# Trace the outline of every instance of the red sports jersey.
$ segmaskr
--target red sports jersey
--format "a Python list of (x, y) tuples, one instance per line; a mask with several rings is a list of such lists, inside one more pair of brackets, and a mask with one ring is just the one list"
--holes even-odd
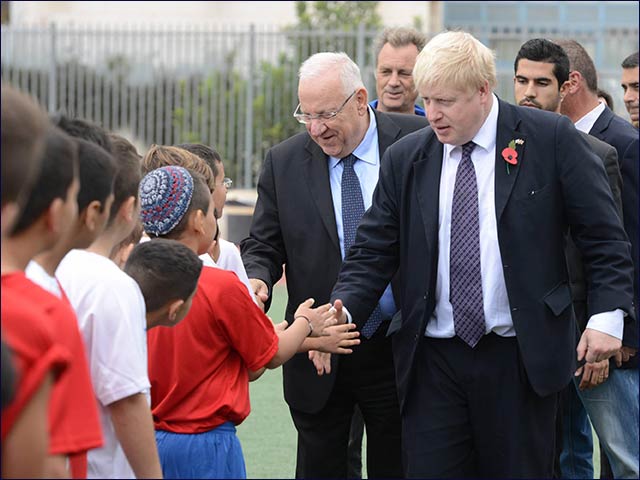
[(204, 267), (197, 286), (197, 291), (190, 311), (183, 321), (175, 327), (156, 327), (148, 332), (149, 375), (151, 384), (152, 410), (156, 429), (180, 433), (199, 433), (208, 431), (229, 420), (238, 426), (250, 413), (248, 370), (258, 370), (266, 365), (278, 351), (278, 337), (271, 322), (249, 297), (247, 290), (234, 273), (211, 267)]
[[(102, 435), (99, 417), (87, 362), (86, 354), (82, 338), (80, 334), (75, 313), (66, 297), (61, 299), (50, 293), (28, 279), (20, 271), (7, 276), (11, 291), (24, 298), (29, 298), (31, 303), (44, 309), (46, 322), (55, 343), (64, 347), (70, 355), (71, 361), (52, 389), (49, 405), (49, 428), (50, 434), (49, 453), (53, 455), (72, 455), (71, 470), (72, 478), (86, 478), (86, 461), (81, 458), (88, 450), (102, 446)], [(3, 289), (6, 283), (3, 276)]]
[(47, 374), (51, 372), (59, 379), (64, 373), (71, 359), (69, 351), (55, 339), (49, 323), (48, 313), (43, 305), (34, 301), (33, 296), (38, 290), (51, 295), (25, 278), (23, 271), (2, 275), (0, 293), (1, 319), (3, 340), (10, 346), (17, 375), (16, 394), (12, 402), (2, 413), (1, 439), (4, 440), (22, 411), (42, 384)]

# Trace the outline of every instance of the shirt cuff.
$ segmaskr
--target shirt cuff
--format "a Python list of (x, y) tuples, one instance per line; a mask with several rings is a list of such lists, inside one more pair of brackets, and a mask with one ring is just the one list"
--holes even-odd
[(612, 336), (618, 339), (622, 340), (624, 327), (624, 311), (620, 309), (616, 309), (615, 311), (604, 312), (591, 316), (587, 324), (586, 328), (592, 329)]
[(352, 317), (350, 313), (347, 308), (343, 305), (343, 311), (345, 312), (347, 319), (346, 323), (351, 324), (349, 323), (353, 323)]

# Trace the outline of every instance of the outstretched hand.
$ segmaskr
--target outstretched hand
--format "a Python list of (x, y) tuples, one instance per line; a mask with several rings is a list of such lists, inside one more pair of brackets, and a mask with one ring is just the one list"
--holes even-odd
[(252, 290), (259, 306), (264, 312), (265, 308), (265, 304), (268, 300), (269, 296), (268, 288), (266, 284), (263, 280), (255, 278), (251, 278), (249, 281)]
[(342, 300), (336, 299), (333, 304), (332, 312), (336, 320), (336, 324), (344, 324), (347, 320), (347, 316), (343, 304)]
[(325, 328), (336, 323), (333, 313), (331, 311), (332, 307), (329, 303), (319, 306), (316, 308), (311, 308), (314, 303), (314, 299), (310, 298), (300, 304), (294, 315), (294, 319), (301, 317), (305, 318), (311, 326), (311, 331), (310, 336), (314, 337), (318, 337), (325, 334)]
[(329, 353), (311, 350), (308, 353), (309, 358), (312, 362), (317, 371), (318, 376), (321, 376), (325, 373), (329, 374), (331, 371), (331, 354)]
[(356, 325), (352, 323), (349, 324), (344, 324), (329, 326), (325, 328), (324, 335), (320, 340), (320, 344), (317, 349), (322, 352), (336, 354), (349, 354), (354, 351), (349, 347), (360, 345), (360, 339), (358, 338), (360, 334), (356, 329)]

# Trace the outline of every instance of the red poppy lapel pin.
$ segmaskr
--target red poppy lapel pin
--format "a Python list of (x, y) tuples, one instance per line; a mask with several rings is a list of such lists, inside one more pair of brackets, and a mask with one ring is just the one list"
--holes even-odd
[(506, 163), (506, 169), (508, 176), (510, 173), (510, 165), (517, 165), (518, 161), (518, 157), (517, 146), (525, 144), (523, 139), (515, 139), (510, 141), (507, 147), (502, 150), (502, 156)]

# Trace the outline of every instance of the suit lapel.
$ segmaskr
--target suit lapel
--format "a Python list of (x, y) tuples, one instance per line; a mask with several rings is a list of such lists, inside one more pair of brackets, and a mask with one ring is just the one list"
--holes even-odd
[(321, 149), (313, 140), (309, 139), (306, 148), (306, 155), (304, 161), (303, 169), (310, 195), (316, 205), (324, 226), (332, 242), (338, 251), (340, 252), (336, 223), (328, 170), (328, 162), (327, 157)]
[[(517, 165), (508, 165), (502, 156), (502, 152), (509, 144), (513, 140), (521, 139), (526, 140), (525, 136), (517, 130), (520, 122), (515, 107), (499, 100), (499, 112), (497, 128), (496, 145), (495, 170), (495, 197), (496, 219), (499, 222), (507, 202), (511, 194), (515, 182), (525, 160), (525, 155), (526, 141), (522, 144), (516, 146), (517, 155)], [(507, 171), (507, 165), (510, 167)]]
[(387, 148), (400, 138), (401, 134), (401, 130), (399, 126), (388, 117), (379, 113), (375, 110), (373, 110), (376, 119), (379, 150), (379, 156), (382, 157)]
[(439, 194), (440, 181), (442, 168), (443, 148), (443, 144), (438, 141), (434, 132), (429, 130), (422, 159), (414, 163), (414, 173), (413, 177), (416, 183), (416, 193), (419, 207), (425, 230), (425, 236), (427, 240), (427, 249), (426, 256), (431, 252), (435, 252), (434, 248), (437, 244), (438, 240)]
[(602, 135), (608, 127), (614, 115), (609, 108), (605, 106), (604, 110), (599, 116), (596, 120), (589, 133), (599, 138), (601, 138)]

